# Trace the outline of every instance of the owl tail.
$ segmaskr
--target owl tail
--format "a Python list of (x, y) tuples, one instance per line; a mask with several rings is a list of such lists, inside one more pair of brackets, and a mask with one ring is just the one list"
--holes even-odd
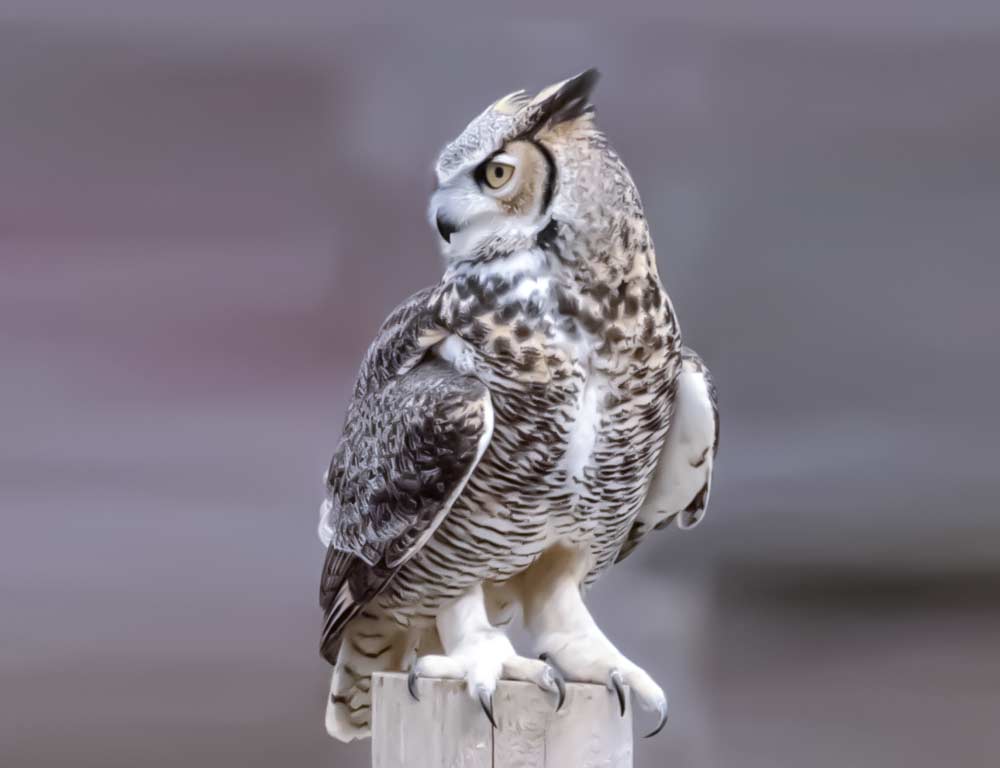
[(327, 704), (325, 722), (328, 733), (334, 738), (344, 742), (370, 737), (371, 691), (371, 674), (380, 671), (403, 671), (403, 664), (409, 652), (408, 634), (395, 623), (362, 612), (345, 627), (332, 676), (330, 694)]

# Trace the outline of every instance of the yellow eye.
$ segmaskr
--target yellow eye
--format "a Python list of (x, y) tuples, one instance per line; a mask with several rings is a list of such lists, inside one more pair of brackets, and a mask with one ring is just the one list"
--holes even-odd
[(500, 162), (489, 162), (485, 169), (485, 180), (488, 186), (493, 189), (499, 189), (509, 182), (513, 175), (515, 170), (513, 165)]

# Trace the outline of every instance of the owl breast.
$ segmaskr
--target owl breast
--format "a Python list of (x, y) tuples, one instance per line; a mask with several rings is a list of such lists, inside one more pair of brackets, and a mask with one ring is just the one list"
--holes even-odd
[[(438, 319), (452, 332), (436, 352), (459, 370), (482, 380), (489, 387), (494, 411), (494, 429), (490, 444), (458, 499), (436, 533), (395, 579), (395, 592), (383, 597), (398, 609), (433, 612), (443, 599), (455, 596), (474, 581), (503, 582), (525, 569), (544, 551), (558, 542), (581, 550), (589, 560), (590, 581), (614, 560), (644, 497), (669, 424), (670, 390), (680, 352), (667, 303), (652, 299), (646, 278), (611, 289), (586, 290), (556, 275), (481, 275), (453, 283), (441, 299)], [(448, 579), (440, 578), (441, 563), (448, 563)]]
[(497, 298), (497, 308), (485, 312), (469, 306), (472, 319), (458, 328), (440, 347), (439, 355), (463, 372), (476, 377), (488, 384), (498, 416), (494, 454), (501, 451), (508, 466), (526, 480), (547, 472), (557, 479), (546, 484), (550, 492), (570, 493), (583, 490), (600, 433), (609, 425), (608, 408), (615, 398), (614, 374), (598, 354), (601, 338), (581, 329), (576, 320), (560, 311), (557, 296), (569, 293), (553, 286), (550, 279), (525, 278)]
[(574, 273), (545, 269), (504, 271), (501, 266), (456, 278), (442, 298), (442, 321), (453, 333), (442, 345), (439, 353), (457, 368), (479, 378), (490, 388), (495, 414), (494, 436), (479, 469), (474, 473), (466, 499), (473, 497), (497, 518), (516, 520), (535, 550), (536, 540), (570, 539), (577, 543), (594, 541), (597, 549), (613, 547), (615, 537), (631, 524), (634, 499), (640, 502), (669, 423), (670, 389), (679, 361), (679, 345), (673, 317), (656, 275), (640, 271), (614, 285), (601, 284), (581, 285)]

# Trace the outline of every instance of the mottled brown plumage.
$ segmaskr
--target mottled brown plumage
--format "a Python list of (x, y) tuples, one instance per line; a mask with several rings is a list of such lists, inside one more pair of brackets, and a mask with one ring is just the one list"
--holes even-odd
[[(590, 71), (529, 98), (519, 93), (505, 98), (479, 116), (440, 156), (431, 213), (448, 264), (441, 282), (409, 298), (387, 321), (363, 362), (341, 442), (331, 464), (321, 534), (330, 543), (320, 593), (325, 613), (323, 655), (338, 653), (327, 718), (329, 732), (342, 739), (365, 735), (368, 722), (368, 676), (372, 670), (411, 667), (415, 673), (463, 677), (479, 700), (486, 701), (500, 673), (551, 687), (554, 673), (548, 664), (518, 656), (497, 626), (519, 605), (538, 649), (572, 678), (627, 684), (665, 720), (667, 699), (648, 675), (618, 652), (595, 626), (579, 595), (584, 588), (667, 518), (706, 499), (712, 464), (704, 458), (696, 467), (688, 453), (708, 454), (718, 415), (702, 407), (709, 377), (682, 348), (678, 320), (660, 281), (652, 242), (637, 191), (624, 164), (593, 125), (588, 99), (597, 74)], [(702, 483), (705, 492), (685, 497), (691, 483)], [(510, 182), (490, 184), (489, 172)]]

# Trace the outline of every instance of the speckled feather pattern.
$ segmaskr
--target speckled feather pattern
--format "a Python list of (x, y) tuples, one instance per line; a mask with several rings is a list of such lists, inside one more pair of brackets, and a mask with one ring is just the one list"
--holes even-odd
[[(351, 619), (365, 623), (365, 632), (348, 637), (353, 655), (339, 661), (332, 699), (353, 728), (366, 724), (365, 669), (387, 668), (387, 653), (399, 659), (408, 630), (431, 626), (441, 606), (478, 583), (500, 585), (522, 573), (550, 547), (563, 542), (584, 553), (586, 587), (647, 532), (635, 525), (670, 429), (676, 381), (685, 358), (678, 322), (660, 279), (646, 219), (632, 179), (580, 100), (559, 97), (513, 96), (498, 110), (488, 109), (444, 150), (436, 168), (440, 179), (461, 173), (524, 134), (552, 156), (559, 179), (544, 228), (499, 230), (450, 262), (441, 281), (408, 299), (387, 320), (363, 362), (341, 441), (331, 464), (327, 485), (332, 537), (322, 580), (321, 601), (327, 615), (322, 651), (330, 659)], [(387, 649), (374, 656), (355, 647), (359, 636)]]
[[(430, 291), (424, 291), (397, 309), (381, 329), (380, 342), (371, 347), (363, 363), (340, 443), (326, 475), (331, 518), (335, 524), (321, 583), (321, 606), (329, 612), (324, 637), (324, 655), (333, 655), (341, 627), (390, 580), (414, 543), (432, 525), (459, 483), (463, 482), (477, 458), (479, 443), (485, 428), (489, 395), (483, 383), (436, 361), (415, 365), (428, 345), (442, 334), (425, 307)], [(345, 582), (349, 586), (351, 599), (336, 611), (335, 598)]]
[[(520, 291), (524, 276), (478, 278), (474, 273), (455, 277), (441, 286), (436, 310), (444, 324), (473, 349), (473, 366), (490, 391), (496, 416), (492, 442), (457, 503), (423, 553), (418, 553), (379, 600), (380, 606), (404, 621), (414, 614), (429, 618), (441, 601), (455, 596), (476, 580), (503, 581), (524, 569), (553, 541), (563, 539), (590, 546), (592, 561), (589, 583), (612, 561), (628, 530), (658, 456), (670, 416), (670, 388), (679, 360), (676, 325), (655, 274), (641, 268), (632, 280), (580, 285), (569, 270), (539, 291)], [(565, 465), (573, 425), (587, 381), (597, 375), (604, 380), (593, 449), (577, 478), (570, 477)], [(593, 349), (587, 360), (574, 356), (575, 346), (563, 346), (567, 337)], [(548, 257), (559, 259), (557, 246)]]
[[(502, 581), (525, 569), (552, 541), (564, 538), (590, 547), (592, 562), (588, 583), (614, 560), (642, 499), (670, 421), (671, 386), (680, 362), (680, 337), (672, 308), (660, 283), (647, 227), (626, 170), (600, 134), (589, 131), (567, 143), (559, 162), (568, 174), (578, 154), (586, 182), (605, 184), (617, 208), (591, 213), (611, 226), (589, 227), (560, 223), (543, 245), (531, 244), (540, 262), (541, 281), (530, 271), (484, 273), (481, 259), (455, 264), (426, 298), (425, 314), (417, 313), (411, 302), (398, 312), (408, 318), (405, 332), (396, 324), (368, 356), (375, 368), (405, 358), (388, 336), (435, 338), (433, 328), (462, 339), (471, 351), (474, 375), (487, 386), (496, 416), (492, 442), (448, 516), (420, 551), (402, 567), (376, 599), (376, 606), (401, 623), (432, 619), (439, 605), (478, 581)], [(597, 375), (605, 381), (594, 447), (578, 479), (569, 477), (564, 463), (576, 410), (588, 378)], [(382, 428), (363, 427), (384, 436)], [(602, 165), (593, 167), (595, 153)]]

